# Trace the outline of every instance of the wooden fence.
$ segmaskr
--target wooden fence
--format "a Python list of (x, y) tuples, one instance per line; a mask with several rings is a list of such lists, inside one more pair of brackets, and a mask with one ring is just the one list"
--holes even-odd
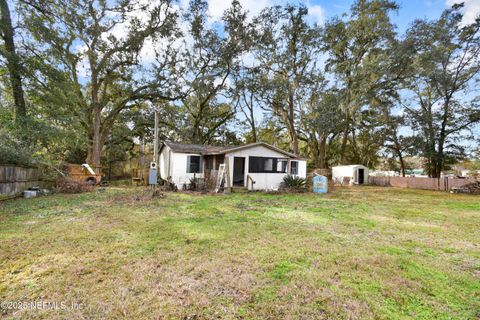
[(452, 187), (461, 187), (468, 184), (472, 183), (479, 180), (473, 178), (469, 179), (447, 178), (439, 178), (441, 179), (433, 178), (409, 177), (383, 177), (369, 176), (369, 184), (373, 185), (382, 186), (387, 186), (404, 188), (408, 188), (429, 190), (450, 191)]
[(0, 198), (6, 198), (13, 197), (20, 194), (25, 190), (31, 187), (42, 187), (43, 185), (41, 170), (37, 168), (16, 166), (0, 165)]

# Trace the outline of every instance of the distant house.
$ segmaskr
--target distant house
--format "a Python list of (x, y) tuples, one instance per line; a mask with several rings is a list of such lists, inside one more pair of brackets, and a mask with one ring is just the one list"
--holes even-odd
[(463, 177), (473, 177), (480, 176), (480, 170), (474, 170), (464, 169), (460, 171), (460, 176)]
[[(159, 160), (159, 172), (162, 179), (170, 178), (179, 188), (185, 183), (189, 183), (191, 178), (206, 178), (217, 175), (221, 163), (228, 163), (230, 183), (234, 187), (247, 187), (251, 189), (272, 190), (278, 189), (284, 177), (289, 174), (306, 178), (306, 160), (294, 154), (285, 151), (263, 142), (254, 143), (237, 146), (215, 146), (192, 144), (184, 144), (167, 141), (160, 147)], [(252, 188), (251, 180), (255, 181)], [(249, 179), (250, 184), (246, 185)]]
[(336, 166), (332, 167), (332, 178), (336, 183), (342, 184), (348, 180), (349, 185), (358, 184), (367, 184), (368, 182), (369, 171), (368, 168), (362, 165), (344, 165), (340, 166)]
[(391, 177), (400, 176), (400, 173), (395, 171), (381, 170), (377, 170), (375, 171), (371, 171), (369, 174), (369, 176), (384, 177)]

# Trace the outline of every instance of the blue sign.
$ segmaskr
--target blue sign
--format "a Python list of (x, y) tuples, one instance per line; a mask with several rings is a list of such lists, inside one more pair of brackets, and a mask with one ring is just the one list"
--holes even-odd
[(316, 193), (327, 193), (328, 187), (328, 181), (326, 176), (323, 176), (317, 175), (313, 177), (313, 192)]

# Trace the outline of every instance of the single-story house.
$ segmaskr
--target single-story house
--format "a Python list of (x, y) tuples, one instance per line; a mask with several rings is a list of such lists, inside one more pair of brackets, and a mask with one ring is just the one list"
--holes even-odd
[(336, 166), (332, 167), (332, 178), (335, 183), (343, 184), (346, 177), (349, 181), (349, 185), (358, 184), (368, 184), (369, 169), (365, 166), (361, 165), (343, 165), (341, 166)]
[(232, 187), (246, 187), (250, 189), (267, 190), (277, 190), (284, 177), (288, 174), (306, 178), (306, 159), (263, 142), (252, 143), (238, 146), (214, 146), (194, 144), (185, 144), (165, 141), (159, 149), (159, 173), (162, 179), (169, 179), (180, 188), (184, 183), (188, 184), (191, 178), (206, 178), (217, 175), (220, 164), (225, 163), (229, 173), (229, 180)]

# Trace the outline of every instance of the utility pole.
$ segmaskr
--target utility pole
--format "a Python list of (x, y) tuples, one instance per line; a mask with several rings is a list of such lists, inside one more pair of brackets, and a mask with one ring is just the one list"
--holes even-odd
[(157, 184), (158, 178), (158, 162), (157, 164), (158, 158), (158, 114), (156, 110), (155, 109), (155, 113), (154, 134), (154, 151), (153, 160), (150, 165), (149, 176), (149, 184), (154, 191), (155, 189)]
[(154, 132), (154, 158), (153, 160), (156, 164), (158, 161), (158, 123), (158, 113), (159, 112), (155, 111), (155, 115)]

